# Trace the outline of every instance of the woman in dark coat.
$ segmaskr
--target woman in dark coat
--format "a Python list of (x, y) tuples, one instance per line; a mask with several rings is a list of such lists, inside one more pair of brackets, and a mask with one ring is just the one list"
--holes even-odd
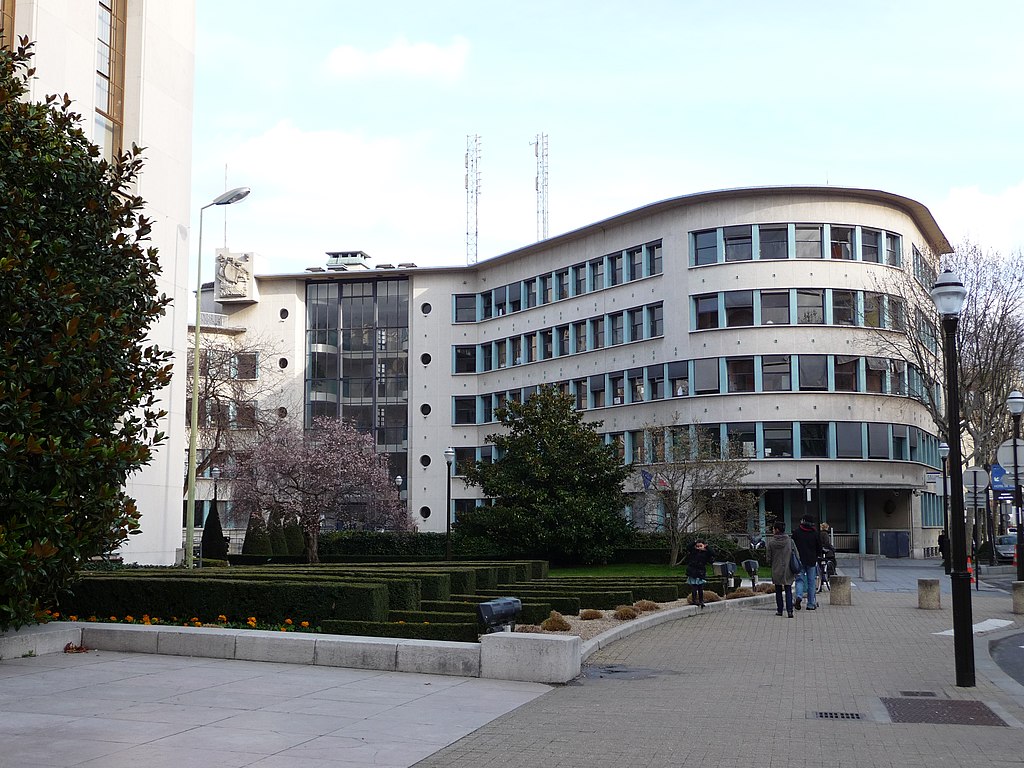
[(686, 571), (688, 584), (692, 585), (692, 603), (704, 609), (704, 585), (706, 581), (707, 566), (712, 562), (713, 558), (712, 552), (705, 542), (697, 540), (688, 554)]
[(793, 543), (791, 538), (784, 533), (785, 529), (783, 523), (774, 523), (773, 528), (773, 536), (767, 541), (767, 551), (772, 572), (772, 581), (775, 587), (777, 610), (777, 616), (783, 616), (783, 593), (785, 597), (785, 608), (789, 618), (794, 618), (792, 585), (795, 579), (795, 574), (790, 568)]

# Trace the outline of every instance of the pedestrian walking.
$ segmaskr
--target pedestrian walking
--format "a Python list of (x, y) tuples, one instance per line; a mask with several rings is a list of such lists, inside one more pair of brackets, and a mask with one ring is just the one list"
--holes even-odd
[(692, 586), (692, 603), (704, 609), (704, 586), (706, 582), (707, 567), (712, 561), (712, 552), (705, 542), (697, 540), (693, 545), (687, 557), (687, 564), (686, 571), (688, 584)]
[(785, 609), (789, 618), (794, 618), (792, 585), (796, 575), (791, 568), (791, 560), (794, 549), (793, 540), (785, 534), (785, 527), (781, 522), (773, 523), (773, 536), (768, 540), (767, 548), (772, 574), (772, 581), (775, 587), (777, 611), (777, 616), (783, 616), (783, 594), (785, 598)]
[(815, 527), (813, 520), (809, 515), (804, 515), (792, 535), (802, 566), (801, 572), (797, 575), (795, 590), (795, 609), (800, 611), (804, 598), (807, 602), (807, 610), (812, 611), (817, 609), (816, 600), (817, 578), (817, 563), (822, 554), (821, 537)]
[(942, 565), (948, 572), (949, 568), (949, 553), (950, 549), (949, 544), (949, 539), (945, 532), (940, 532), (938, 536), (938, 547), (942, 560)]

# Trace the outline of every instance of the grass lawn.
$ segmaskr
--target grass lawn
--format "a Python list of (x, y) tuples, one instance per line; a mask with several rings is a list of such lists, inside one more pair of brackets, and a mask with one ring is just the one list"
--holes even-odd
[[(673, 577), (685, 577), (685, 566), (671, 567), (667, 565), (653, 564), (613, 564), (613, 565), (567, 568), (551, 568), (548, 575), (552, 577), (569, 576), (605, 576), (618, 577), (622, 576)], [(771, 572), (770, 568), (762, 567), (759, 570), (759, 580), (770, 580)]]

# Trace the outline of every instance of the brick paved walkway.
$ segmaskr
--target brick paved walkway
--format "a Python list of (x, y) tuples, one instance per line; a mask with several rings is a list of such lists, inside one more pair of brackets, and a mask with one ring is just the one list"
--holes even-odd
[[(952, 628), (949, 600), (943, 596), (943, 611), (919, 611), (915, 593), (878, 591), (854, 592), (854, 607), (829, 606), (827, 596), (817, 612), (800, 611), (793, 620), (776, 617), (773, 605), (719, 612), (671, 622), (616, 642), (589, 658), (589, 671), (611, 664), (641, 671), (631, 680), (613, 672), (601, 678), (587, 678), (557, 689), (496, 720), (418, 764), (424, 768), (490, 765), (591, 766), (742, 768), (773, 766), (940, 768), (944, 766), (1020, 766), (1024, 749), (1024, 689), (993, 666), (984, 648), (996, 634), (976, 637), (977, 688), (955, 688), (952, 637), (933, 634)], [(938, 699), (983, 701), (1011, 726), (893, 724), (881, 700), (906, 691), (935, 693)], [(973, 622), (991, 618), (1017, 620), (1011, 629), (1022, 631), (1021, 617), (1010, 614), (1009, 596), (983, 592), (973, 600)], [(861, 715), (861, 719), (816, 719), (817, 712)]]

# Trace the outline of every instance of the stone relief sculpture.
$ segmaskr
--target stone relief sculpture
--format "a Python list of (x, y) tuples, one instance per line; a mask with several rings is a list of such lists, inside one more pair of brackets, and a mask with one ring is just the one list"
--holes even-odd
[(249, 294), (251, 277), (251, 271), (249, 263), (249, 254), (234, 254), (221, 252), (217, 257), (217, 299), (234, 298), (247, 298)]

